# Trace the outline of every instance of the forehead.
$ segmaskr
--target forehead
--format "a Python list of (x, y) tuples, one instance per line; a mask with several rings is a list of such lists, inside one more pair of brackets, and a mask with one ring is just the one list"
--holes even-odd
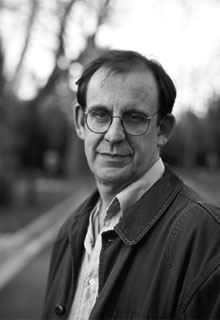
[(116, 103), (133, 104), (143, 104), (147, 105), (158, 106), (158, 89), (156, 81), (153, 75), (150, 70), (131, 71), (127, 73), (123, 74), (111, 72), (105, 69), (99, 69), (91, 78), (88, 84), (87, 93), (87, 106), (91, 104), (103, 104), (111, 102), (112, 104)]

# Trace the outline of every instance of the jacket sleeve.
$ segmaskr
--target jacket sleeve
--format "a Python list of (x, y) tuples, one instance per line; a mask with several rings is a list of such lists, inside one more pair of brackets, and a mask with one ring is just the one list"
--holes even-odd
[(209, 275), (207, 279), (205, 279), (201, 286), (197, 289), (191, 297), (189, 292), (187, 304), (185, 306), (185, 310), (180, 318), (185, 319), (220, 319), (220, 257), (216, 262), (216, 269)]

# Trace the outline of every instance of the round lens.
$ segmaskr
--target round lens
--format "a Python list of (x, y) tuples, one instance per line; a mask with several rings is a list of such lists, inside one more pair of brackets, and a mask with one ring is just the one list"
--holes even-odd
[(111, 122), (111, 117), (109, 113), (105, 111), (101, 110), (92, 110), (87, 113), (86, 119), (88, 128), (92, 131), (96, 133), (103, 133), (108, 130), (109, 126)]
[(150, 121), (148, 117), (142, 113), (137, 113), (133, 112), (135, 113), (126, 113), (123, 118), (123, 122), (125, 130), (130, 134), (133, 135), (141, 135), (145, 133), (148, 130)]

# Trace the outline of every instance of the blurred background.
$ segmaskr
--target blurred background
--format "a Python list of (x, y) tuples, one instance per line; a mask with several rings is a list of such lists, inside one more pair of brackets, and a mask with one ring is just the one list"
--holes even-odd
[[(177, 122), (176, 128), (172, 138), (162, 152), (163, 158), (190, 184), (195, 187), (212, 202), (219, 205), (220, 179), (220, 21), (220, 1), (214, 0), (86, 0), (0, 0), (0, 318), (38, 318), (45, 288), (46, 276), (49, 260), (50, 247), (61, 221), (60, 214), (64, 218), (68, 215), (79, 200), (84, 197), (94, 184), (85, 160), (82, 143), (76, 136), (73, 125), (72, 108), (75, 102), (76, 82), (80, 75), (84, 65), (108, 48), (136, 50), (149, 57), (157, 59), (172, 77), (177, 87), (178, 94), (174, 109)], [(25, 300), (19, 292), (28, 292), (29, 301)], [(33, 278), (37, 267), (39, 278)], [(34, 241), (35, 247), (27, 247)], [(47, 229), (52, 230), (49, 238)], [(54, 229), (54, 221), (58, 222)]]

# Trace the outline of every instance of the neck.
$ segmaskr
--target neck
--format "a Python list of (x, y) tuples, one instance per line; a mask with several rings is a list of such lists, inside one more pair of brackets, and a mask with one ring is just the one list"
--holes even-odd
[(109, 204), (112, 200), (118, 193), (124, 189), (124, 186), (120, 186), (120, 188), (113, 185), (111, 185), (98, 181), (97, 182), (97, 187), (99, 191), (100, 196), (102, 201), (102, 211), (103, 211), (107, 208)]

